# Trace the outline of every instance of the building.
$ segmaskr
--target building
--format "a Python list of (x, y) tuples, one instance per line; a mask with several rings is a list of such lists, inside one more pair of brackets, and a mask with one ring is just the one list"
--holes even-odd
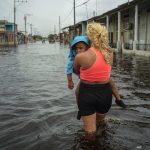
[(150, 1), (148, 0), (134, 0), (130, 2), (128, 2), (123, 4), (118, 6), (118, 7), (107, 12), (99, 16), (93, 17), (87, 20), (88, 21), (83, 21), (78, 23), (74, 26), (71, 26), (67, 29), (71, 29), (70, 27), (74, 28), (75, 26), (75, 31), (76, 31), (74, 35), (85, 35), (85, 30), (88, 22), (98, 22), (102, 24), (106, 25), (107, 28), (109, 33), (109, 42), (110, 46), (114, 48), (116, 51), (124, 53), (129, 53), (147, 56), (150, 56)]
[[(14, 45), (14, 23), (11, 23), (6, 20), (0, 20), (0, 46), (10, 46)], [(15, 30), (16, 32), (17, 33), (17, 25), (15, 25)], [(16, 34), (15, 39), (17, 44), (17, 34)]]
[(5, 43), (5, 33), (6, 29), (5, 24), (6, 24), (6, 20), (0, 20), (0, 46), (3, 46)]

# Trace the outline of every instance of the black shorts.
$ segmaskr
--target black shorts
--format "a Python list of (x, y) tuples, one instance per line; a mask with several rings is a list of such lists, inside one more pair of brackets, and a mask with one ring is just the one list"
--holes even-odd
[(88, 116), (94, 114), (95, 112), (103, 114), (108, 112), (111, 106), (112, 102), (112, 91), (111, 87), (109, 83), (105, 84), (96, 84), (92, 85), (86, 84), (81, 82), (80, 85), (79, 89), (78, 102), (79, 114), (82, 116)]

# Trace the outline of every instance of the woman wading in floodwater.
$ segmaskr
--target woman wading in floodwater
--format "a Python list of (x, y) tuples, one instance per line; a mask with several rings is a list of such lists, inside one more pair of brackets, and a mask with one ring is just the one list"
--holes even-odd
[(108, 50), (108, 35), (107, 31), (105, 27), (98, 23), (92, 23), (88, 25), (87, 30), (87, 35), (91, 41), (91, 48), (84, 52), (76, 55), (74, 64), (74, 68), (76, 71), (80, 71), (80, 85), (79, 89), (78, 102), (79, 112), (82, 117), (85, 133), (85, 138), (92, 141), (95, 141), (96, 129), (96, 125), (105, 123), (105, 115), (109, 110), (111, 106), (112, 102), (112, 90), (109, 81), (110, 81), (111, 67), (113, 60), (113, 52)]

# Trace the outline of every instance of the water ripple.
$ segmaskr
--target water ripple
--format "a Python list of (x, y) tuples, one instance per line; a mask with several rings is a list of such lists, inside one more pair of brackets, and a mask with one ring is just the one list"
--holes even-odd
[[(20, 45), (15, 49), (11, 49), (4, 51), (0, 51), (0, 134), (0, 150), (53, 150), (88, 149), (92, 148), (84, 144), (79, 140), (84, 133), (82, 127), (82, 121), (77, 121), (76, 119), (77, 109), (74, 91), (67, 89), (65, 70), (70, 46), (57, 43), (50, 44), (34, 43), (32, 44), (24, 45)], [(98, 145), (99, 149), (108, 150), (136, 150), (139, 146), (145, 150), (150, 150), (150, 144), (149, 138), (150, 130), (150, 100), (149, 102), (150, 94), (150, 63), (149, 58), (129, 55), (124, 55), (114, 54), (114, 63), (113, 67), (112, 78), (115, 82), (124, 98), (123, 100), (128, 105), (127, 109), (123, 109), (116, 105), (114, 101), (111, 109), (108, 115), (109, 119), (108, 125), (102, 137), (98, 139)], [(78, 78), (74, 77), (75, 84), (77, 84)]]

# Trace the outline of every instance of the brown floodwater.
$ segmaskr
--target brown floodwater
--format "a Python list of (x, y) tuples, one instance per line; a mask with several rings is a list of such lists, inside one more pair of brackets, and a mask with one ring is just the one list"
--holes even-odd
[[(47, 43), (43, 44), (40, 42), (26, 45), (20, 45), (14, 49), (10, 48), (8, 49), (0, 50), (0, 150), (80, 150), (91, 150), (95, 147), (84, 142), (80, 141), (80, 139), (84, 133), (82, 127), (82, 121), (78, 121), (76, 118), (77, 110), (75, 99), (74, 90), (68, 90), (67, 85), (65, 71), (70, 46), (57, 43)], [(103, 132), (102, 136), (97, 138), (97, 144), (95, 149), (102, 150), (150, 150), (150, 81), (150, 58), (138, 56), (115, 54), (113, 67), (112, 78), (115, 82), (124, 98), (123, 97), (124, 102), (128, 105), (127, 109), (123, 109), (116, 105), (113, 98), (113, 104), (107, 116), (109, 119), (108, 124)], [(74, 76), (74, 80), (77, 85), (78, 77)]]

